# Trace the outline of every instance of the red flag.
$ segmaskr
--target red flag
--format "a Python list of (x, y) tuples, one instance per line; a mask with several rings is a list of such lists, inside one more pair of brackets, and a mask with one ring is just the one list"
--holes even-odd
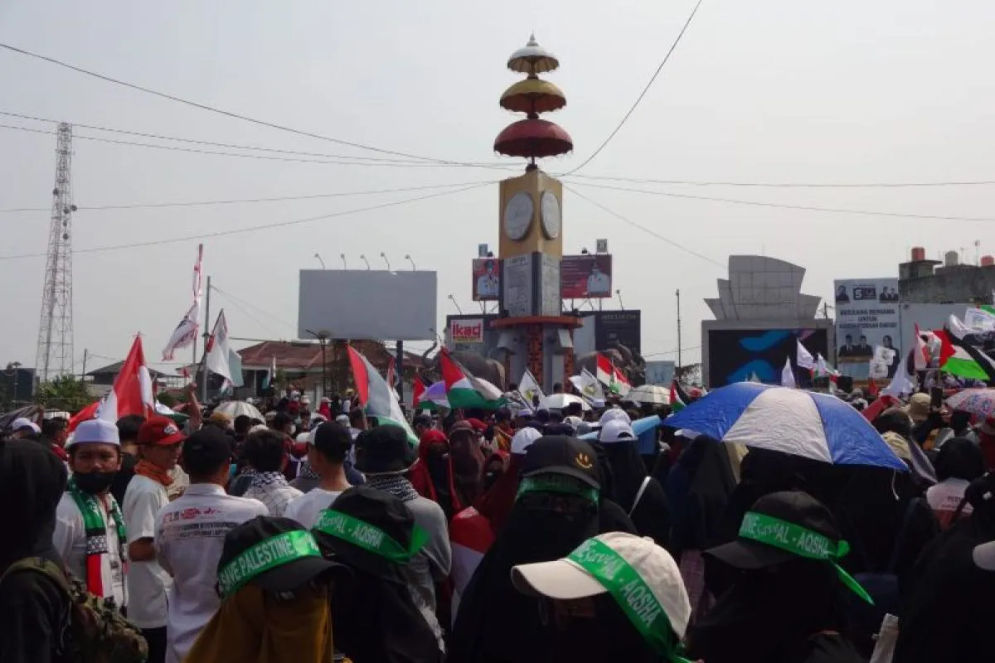
[(138, 415), (147, 417), (154, 408), (152, 382), (145, 361), (141, 337), (137, 335), (128, 355), (115, 379), (111, 390), (104, 399), (85, 408), (70, 420), (69, 429), (73, 431), (80, 422), (97, 417), (115, 422), (120, 418), (129, 415)]
[(395, 359), (392, 355), (389, 359), (387, 368), (386, 373), (386, 381), (389, 387), (395, 388), (397, 382), (396, 375), (396, 364)]
[(420, 376), (416, 376), (413, 382), (413, 386), (412, 405), (413, 409), (417, 409), (423, 397), (426, 390), (426, 386)]

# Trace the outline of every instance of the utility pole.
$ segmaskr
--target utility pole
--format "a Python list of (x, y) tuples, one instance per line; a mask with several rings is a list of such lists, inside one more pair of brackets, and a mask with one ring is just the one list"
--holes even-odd
[(88, 356), (88, 349), (85, 348), (82, 363), (82, 367), (80, 381), (85, 383), (86, 367)]
[(677, 319), (677, 341), (678, 345), (677, 350), (677, 364), (678, 370), (682, 365), (681, 331), (680, 302), (680, 292), (678, 288), (676, 291)]
[(403, 360), (404, 356), (403, 345), (403, 340), (397, 340), (396, 343), (396, 373), (395, 373), (396, 385), (388, 385), (396, 388), (399, 403), (403, 403), (403, 374), (404, 364)]
[(205, 305), (205, 323), (203, 336), (204, 338), (204, 350), (202, 358), (202, 402), (206, 403), (208, 399), (208, 377), (209, 371), (206, 361), (211, 332), (208, 328), (210, 321), (210, 304), (211, 282), (210, 274), (207, 278), (207, 283)]
[(73, 373), (73, 343), (71, 218), (77, 208), (72, 202), (71, 167), (72, 145), (72, 125), (59, 123), (57, 133), (56, 166), (55, 183), (52, 192), (52, 204), (46, 265), (36, 356), (36, 365), (39, 381), (46, 382), (56, 375), (68, 375)]

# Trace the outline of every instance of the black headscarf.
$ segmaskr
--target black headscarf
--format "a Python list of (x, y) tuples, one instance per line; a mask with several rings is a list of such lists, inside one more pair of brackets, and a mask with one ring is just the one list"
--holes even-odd
[(553, 495), (543, 493), (526, 493), (517, 500), (502, 531), (477, 568), (462, 597), (451, 640), (450, 660), (468, 663), (482, 661), (548, 661), (550, 643), (543, 633), (543, 627), (535, 598), (518, 593), (512, 585), (510, 577), (511, 568), (518, 564), (555, 560), (564, 557), (585, 540), (599, 533), (599, 506), (579, 496)]
[(735, 486), (735, 482), (727, 452), (720, 442), (699, 436), (684, 450), (667, 477), (666, 495), (672, 510), (673, 527), (671, 539), (672, 551), (677, 554), (686, 549), (704, 549), (718, 542), (721, 524), (728, 500)]
[(0, 573), (18, 559), (29, 556), (40, 556), (59, 561), (52, 543), (56, 508), (66, 487), (67, 473), (65, 466), (50, 450), (32, 440), (9, 440), (0, 443), (0, 504), (7, 505), (5, 535), (0, 538)]
[(653, 538), (656, 543), (664, 547), (669, 547), (671, 519), (669, 505), (662, 487), (656, 479), (651, 478), (645, 489), (635, 509), (633, 509), (634, 502), (647, 476), (646, 468), (636, 446), (637, 440), (598, 444), (601, 450), (599, 456), (610, 470), (610, 492), (607, 496), (629, 514), (639, 534)]
[[(839, 581), (835, 570), (825, 562), (800, 559), (759, 570), (741, 573), (734, 584), (719, 597), (714, 607), (694, 625), (688, 636), (688, 658), (705, 660), (709, 663), (741, 663), (745, 661), (760, 661), (782, 663), (804, 660), (809, 639), (821, 631), (838, 629), (840, 625), (838, 604)], [(706, 564), (722, 564), (717, 560), (706, 558)]]
[(944, 442), (937, 454), (934, 466), (938, 480), (942, 481), (948, 478), (956, 478), (971, 481), (983, 475), (985, 470), (984, 457), (978, 445), (965, 438), (955, 437)]
[(995, 476), (987, 475), (971, 483), (964, 496), (973, 508), (972, 516), (958, 521), (926, 547), (912, 571), (907, 582), (902, 584), (903, 604), (902, 623), (894, 659), (903, 663), (921, 663), (939, 661), (976, 661), (995, 660), (995, 640), (991, 636), (991, 626), (995, 621), (995, 572), (979, 569), (973, 562), (973, 548), (980, 543), (995, 540)]

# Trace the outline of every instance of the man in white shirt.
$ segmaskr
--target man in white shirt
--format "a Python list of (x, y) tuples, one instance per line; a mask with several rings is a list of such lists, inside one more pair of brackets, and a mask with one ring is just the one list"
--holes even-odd
[(591, 272), (587, 280), (587, 295), (604, 294), (609, 293), (610, 289), (610, 280), (609, 276), (601, 272), (599, 265), (595, 261), (591, 268)]
[(232, 451), (228, 436), (217, 427), (208, 426), (193, 434), (183, 442), (182, 461), (191, 483), (183, 495), (159, 511), (154, 539), (158, 562), (174, 579), (168, 597), (167, 638), (166, 663), (179, 663), (185, 658), (200, 632), (213, 616), (221, 603), (216, 590), (217, 578), (216, 571), (226, 533), (243, 522), (267, 513), (266, 507), (257, 500), (226, 495), (224, 487), (228, 480)]
[(168, 490), (175, 482), (172, 474), (180, 454), (180, 446), (186, 437), (170, 418), (154, 415), (140, 425), (136, 438), (139, 460), (134, 467), (134, 475), (128, 483), (123, 502), (123, 511), (128, 533), (128, 552), (131, 563), (127, 579), (128, 593), (131, 598), (128, 619), (141, 629), (149, 647), (148, 663), (164, 663), (166, 647), (167, 593), (172, 585), (172, 579), (156, 561), (153, 539), (159, 511), (169, 503)]
[[(55, 548), (72, 574), (85, 583), (89, 592), (98, 596), (112, 599), (118, 608), (126, 608), (125, 568), (126, 556), (124, 549), (126, 537), (124, 517), (109, 489), (122, 463), (118, 431), (114, 423), (99, 419), (82, 422), (76, 429), (72, 444), (68, 447), (69, 463), (72, 475), (57, 508), (53, 542)], [(18, 504), (8, 504), (6, 508), (17, 509)]]
[(498, 277), (495, 273), (495, 265), (493, 260), (487, 260), (485, 264), (485, 273), (478, 277), (477, 282), (476, 294), (478, 299), (498, 298), (499, 293), (500, 282)]
[(352, 445), (352, 438), (348, 429), (335, 422), (327, 422), (320, 425), (313, 433), (309, 441), (308, 460), (311, 467), (320, 477), (319, 486), (295, 499), (287, 506), (284, 515), (297, 521), (309, 529), (315, 526), (321, 511), (328, 508), (339, 494), (350, 487), (343, 465), (347, 454)]
[(288, 459), (284, 447), (284, 438), (278, 432), (266, 429), (253, 432), (248, 435), (245, 441), (242, 452), (246, 461), (254, 470), (249, 488), (244, 492), (243, 497), (257, 499), (267, 507), (271, 516), (284, 516), (288, 503), (304, 494), (301, 491), (289, 485), (284, 474)]

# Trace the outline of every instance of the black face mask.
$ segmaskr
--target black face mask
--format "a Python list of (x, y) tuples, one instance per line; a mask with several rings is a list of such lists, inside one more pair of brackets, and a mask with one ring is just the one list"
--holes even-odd
[(73, 478), (76, 485), (80, 490), (89, 494), (99, 494), (109, 489), (117, 474), (116, 471), (104, 472), (74, 473)]

